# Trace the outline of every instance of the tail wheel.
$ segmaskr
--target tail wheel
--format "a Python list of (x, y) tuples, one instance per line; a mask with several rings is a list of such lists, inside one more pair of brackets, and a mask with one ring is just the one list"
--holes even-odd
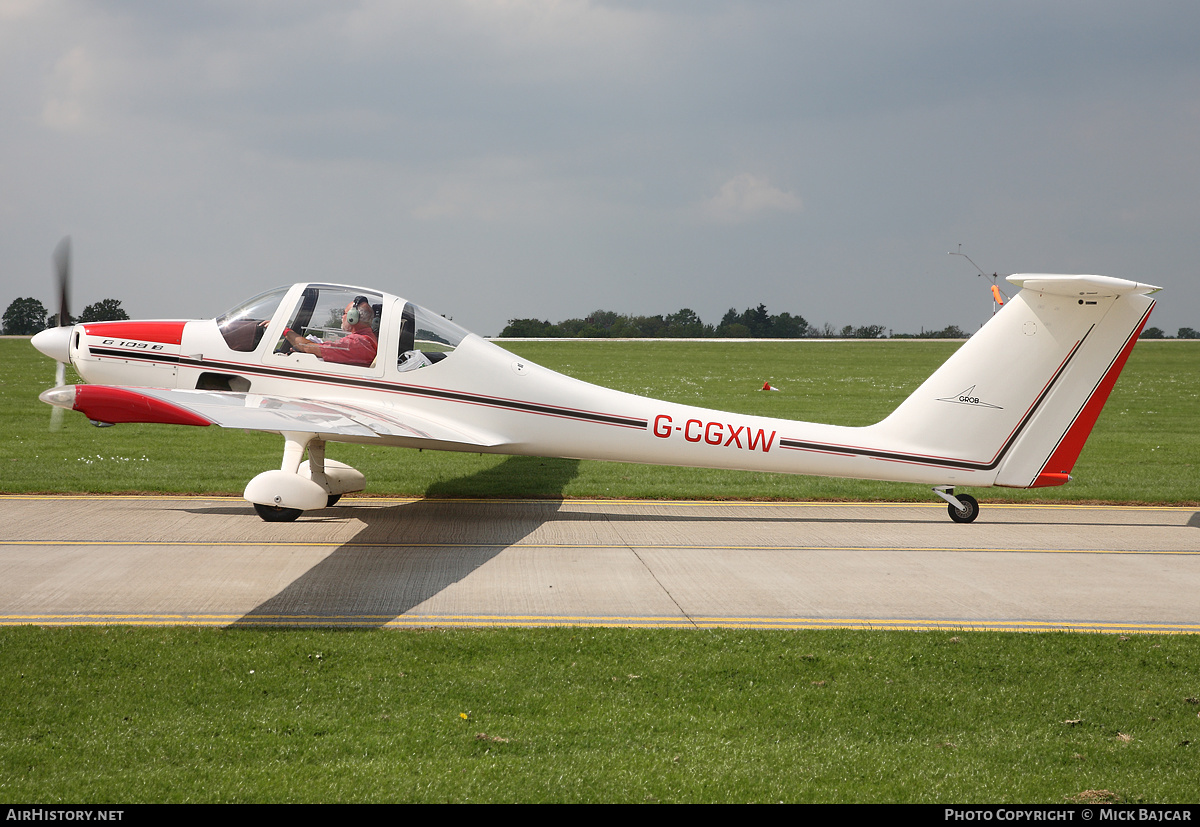
[(950, 518), (955, 522), (960, 523), (969, 523), (974, 521), (978, 517), (980, 509), (979, 505), (976, 499), (970, 495), (958, 494), (956, 497), (963, 506), (961, 510), (952, 503), (948, 505), (948, 510)]
[(254, 503), (254, 508), (260, 518), (267, 522), (288, 522), (295, 521), (302, 513), (302, 509), (287, 508)]

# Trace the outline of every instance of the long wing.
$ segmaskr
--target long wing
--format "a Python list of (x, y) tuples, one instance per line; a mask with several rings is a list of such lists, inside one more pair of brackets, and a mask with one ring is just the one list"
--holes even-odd
[(46, 391), (39, 397), (45, 402), (59, 407), (82, 412), (93, 421), (107, 423), (155, 423), (203, 426), (208, 425), (271, 432), (299, 432), (314, 433), (333, 441), (348, 438), (354, 441), (382, 440), (417, 445), (423, 442), (474, 447), (493, 447), (504, 444), (505, 440), (461, 423), (438, 421), (398, 408), (367, 408), (343, 402), (315, 401), (287, 397), (234, 392), (146, 388), (129, 388), (99, 385), (64, 385)]

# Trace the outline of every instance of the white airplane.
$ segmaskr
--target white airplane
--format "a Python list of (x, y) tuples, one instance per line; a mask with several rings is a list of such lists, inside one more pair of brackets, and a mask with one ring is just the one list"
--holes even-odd
[(1105, 276), (1029, 274), (1008, 277), (1021, 291), (888, 417), (869, 427), (844, 427), (723, 412), (641, 397), (588, 384), (533, 364), (398, 296), (358, 287), (319, 283), (298, 284), (257, 295), (216, 319), (101, 322), (48, 329), (33, 337), (34, 346), (60, 363), (70, 363), (89, 384), (56, 386), (39, 397), (53, 406), (80, 411), (97, 425), (132, 422), (229, 427), (277, 433), (285, 438), (282, 467), (253, 477), (243, 494), (265, 521), (289, 521), (365, 487), (361, 472), (325, 457), (326, 441), (416, 448), (734, 469), (930, 484), (956, 522), (972, 522), (980, 510), (975, 498), (954, 492), (959, 486), (1028, 488), (1064, 484), (1153, 306), (1154, 286)]

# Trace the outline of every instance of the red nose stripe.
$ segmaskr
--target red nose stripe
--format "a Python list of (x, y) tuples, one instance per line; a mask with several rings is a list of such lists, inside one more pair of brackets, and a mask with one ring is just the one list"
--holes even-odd
[(180, 321), (116, 321), (85, 324), (85, 331), (90, 336), (118, 337), (132, 340), (176, 345), (180, 345), (183, 330), (186, 322)]
[(129, 389), (95, 385), (77, 385), (74, 410), (82, 412), (90, 419), (110, 423), (153, 423), (207, 426), (213, 422), (181, 407)]

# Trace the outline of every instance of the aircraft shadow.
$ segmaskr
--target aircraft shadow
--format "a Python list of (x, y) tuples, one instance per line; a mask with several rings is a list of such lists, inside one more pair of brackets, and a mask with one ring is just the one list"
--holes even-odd
[[(327, 510), (349, 512), (366, 523), (355, 537), (273, 596), (230, 625), (235, 626), (382, 626), (464, 578), (546, 522), (558, 518), (565, 486), (577, 475), (579, 461), (530, 457), (511, 457), (496, 466), (473, 475), (431, 486), (426, 499), (393, 507), (362, 509), (348, 508)], [(444, 520), (445, 495), (461, 490), (463, 482), (501, 482), (518, 477), (536, 476), (536, 492), (548, 498), (522, 509), (518, 519), (508, 518), (513, 510), (501, 502), (481, 500), (464, 514), (458, 507), (455, 521)], [(345, 513), (330, 518), (344, 519)]]
[[(657, 514), (652, 516), (608, 511), (601, 514), (597, 512), (559, 511), (563, 499), (550, 498), (546, 501), (555, 507), (552, 513), (538, 518), (538, 524), (552, 521), (565, 522), (587, 522), (602, 518), (608, 522), (709, 523), (784, 524), (807, 525), (852, 523), (862, 525), (920, 525), (946, 523), (945, 508), (940, 505), (925, 518), (865, 518), (753, 515), (740, 516), (720, 515)], [(396, 534), (389, 521), (398, 522), (408, 518), (415, 506), (433, 506), (454, 502), (447, 499), (425, 499), (413, 504), (377, 509), (369, 524), (378, 530), (371, 536), (357, 535), (355, 542), (386, 542), (390, 539), (408, 543), (413, 540)], [(1005, 519), (1002, 525), (1013, 526), (1044, 527), (1077, 525), (1091, 527), (1106, 526), (1126, 528), (1137, 524), (1130, 521), (1100, 522), (1088, 515), (1075, 520)], [(352, 505), (326, 509), (303, 517), (307, 522), (338, 521), (351, 517), (362, 517), (363, 512)], [(499, 523), (513, 506), (512, 502), (484, 499), (477, 499), (478, 506), (493, 506), (488, 519)], [(236, 515), (245, 516), (248, 506), (220, 506), (185, 510), (191, 513)], [(522, 492), (520, 507), (536, 507), (541, 502)], [(988, 519), (988, 503), (982, 503), (983, 510), (978, 525), (996, 525), (995, 521)], [(1186, 526), (1200, 528), (1200, 512), (1195, 512)], [(461, 538), (453, 539), (447, 536), (440, 540), (427, 538), (432, 543), (462, 542)], [(596, 500), (597, 504), (609, 503), (620, 504), (621, 500)], [(522, 539), (528, 532), (517, 533), (512, 543)], [(1161, 527), (1159, 522), (1146, 522), (1146, 527)], [(715, 505), (730, 504), (724, 501), (713, 501)], [(965, 525), (961, 530), (970, 531)], [(801, 506), (801, 503), (785, 503)]]
[[(579, 461), (512, 456), (493, 468), (432, 486), (426, 499), (387, 507), (335, 507), (303, 518), (307, 521), (358, 519), (364, 523), (356, 535), (268, 600), (236, 620), (231, 626), (323, 626), (382, 627), (472, 574), (503, 551), (552, 521), (575, 522), (768, 523), (817, 524), (846, 522), (845, 517), (802, 517), (766, 515), (631, 514), (619, 509), (562, 510), (563, 490), (578, 472)], [(503, 483), (522, 478), (520, 507), (502, 500), (448, 498), (462, 493), (464, 483)], [(929, 524), (929, 519), (867, 519), (854, 519), (859, 524)], [(1064, 521), (1018, 520), (1005, 523), (1022, 526), (1064, 525)], [(204, 511), (245, 514), (245, 507), (218, 507)], [(536, 477), (535, 491), (547, 499), (530, 499), (530, 477)], [(1187, 524), (1200, 528), (1200, 511)], [(1080, 518), (1090, 526), (1097, 526), (1095, 520)]]

